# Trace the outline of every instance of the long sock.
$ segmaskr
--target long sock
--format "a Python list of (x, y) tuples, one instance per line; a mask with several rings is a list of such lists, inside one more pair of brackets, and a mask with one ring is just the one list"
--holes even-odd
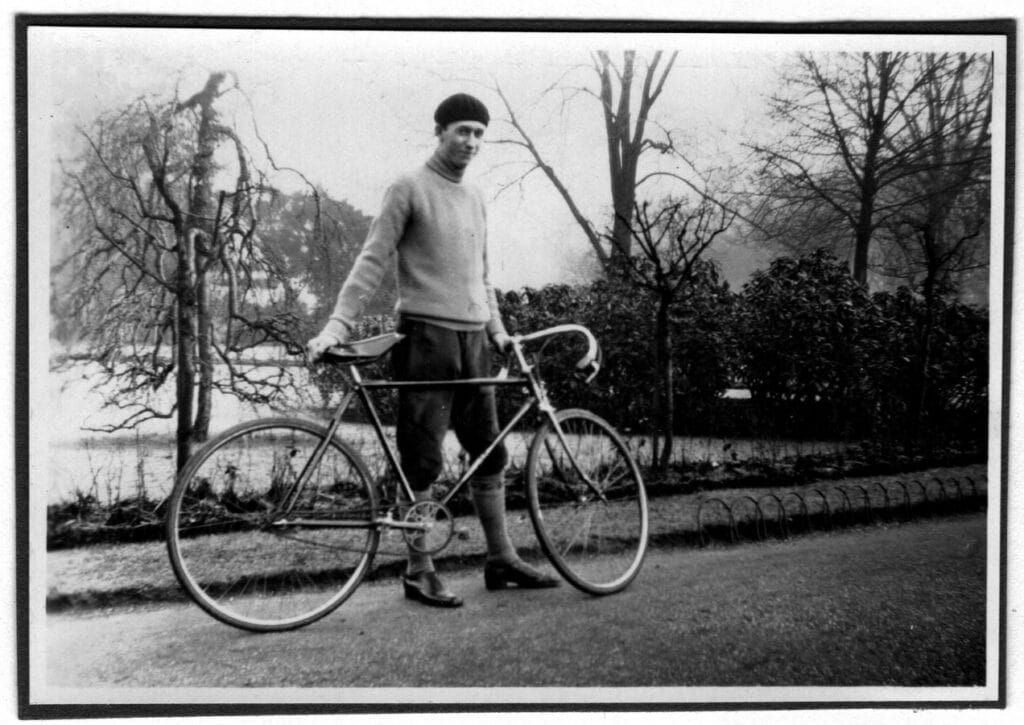
[[(414, 550), (410, 547), (408, 550), (408, 558), (406, 570), (406, 574), (410, 576), (425, 572), (434, 571), (435, 569), (431, 555)], [(429, 487), (426, 491), (414, 491), (414, 498), (415, 502), (427, 501), (432, 500), (433, 497)]]
[(502, 474), (496, 474), (492, 476), (475, 476), (471, 482), (471, 493), (475, 509), (484, 533), (487, 549), (487, 561), (492, 562), (500, 561), (510, 563), (518, 561), (518, 556), (507, 531), (506, 520), (505, 491)]

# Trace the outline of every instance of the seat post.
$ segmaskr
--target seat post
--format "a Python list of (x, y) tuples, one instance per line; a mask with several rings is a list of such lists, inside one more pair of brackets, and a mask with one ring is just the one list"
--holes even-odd
[(365, 405), (368, 401), (362, 388), (362, 378), (357, 368), (356, 364), (348, 364), (347, 370), (350, 383), (347, 387), (342, 400), (334, 414), (332, 421), (332, 431), (336, 429), (340, 424), (346, 410), (352, 399), (358, 395)]

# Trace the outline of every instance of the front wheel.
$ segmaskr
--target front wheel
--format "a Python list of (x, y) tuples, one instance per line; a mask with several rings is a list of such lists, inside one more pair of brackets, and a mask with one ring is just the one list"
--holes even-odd
[(540, 544), (553, 565), (571, 584), (590, 594), (603, 595), (621, 591), (636, 577), (645, 556), (648, 538), (648, 510), (646, 494), (639, 470), (622, 439), (608, 422), (587, 410), (566, 410), (555, 413), (556, 427), (549, 418), (539, 428), (528, 452), (526, 484), (530, 515)]
[[(194, 601), (221, 622), (252, 631), (282, 631), (307, 625), (334, 610), (354, 591), (369, 568), (380, 539), (374, 520), (377, 506), (376, 493), (364, 464), (355, 452), (318, 425), (299, 419), (277, 418), (244, 423), (222, 433), (195, 453), (180, 475), (168, 502), (166, 533), (170, 559), (177, 578)], [(316, 466), (309, 463), (316, 450), (323, 450)], [(304, 485), (298, 486), (301, 473), (309, 467)]]

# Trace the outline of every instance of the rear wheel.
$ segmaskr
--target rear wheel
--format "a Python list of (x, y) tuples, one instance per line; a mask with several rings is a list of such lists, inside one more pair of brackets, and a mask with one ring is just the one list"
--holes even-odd
[(530, 514), (541, 546), (556, 569), (574, 586), (591, 594), (602, 595), (621, 591), (636, 577), (645, 555), (648, 537), (648, 513), (646, 493), (638, 468), (625, 444), (609, 423), (587, 410), (566, 410), (556, 413), (557, 429), (548, 418), (540, 427), (530, 447), (527, 462), (527, 491)]
[[(336, 439), (327, 440), (327, 430), (306, 420), (282, 418), (248, 422), (224, 432), (196, 452), (180, 475), (169, 500), (166, 523), (169, 556), (177, 578), (191, 597), (206, 611), (222, 622), (252, 631), (280, 631), (304, 626), (330, 613), (353, 592), (367, 572), (379, 542), (379, 531), (373, 524), (377, 507), (376, 493), (363, 462), (349, 446)], [(316, 450), (326, 442), (323, 454), (300, 491), (294, 485)]]

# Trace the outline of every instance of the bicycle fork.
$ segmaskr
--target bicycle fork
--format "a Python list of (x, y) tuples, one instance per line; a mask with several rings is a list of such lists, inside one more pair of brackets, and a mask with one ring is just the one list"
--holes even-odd
[[(519, 352), (521, 365), (526, 365), (534, 395), (537, 401), (538, 408), (548, 417), (561, 447), (577, 475), (586, 485), (597, 498), (607, 504), (608, 500), (604, 493), (581, 467), (575, 456), (571, 452), (568, 441), (562, 428), (557, 418), (556, 412), (547, 395), (546, 389), (540, 381), (536, 380), (532, 374), (532, 366), (528, 365), (524, 357)], [(570, 481), (558, 461), (555, 451), (546, 439), (544, 443), (548, 451), (552, 464), (564, 482)], [(585, 499), (578, 496), (580, 503)]]

